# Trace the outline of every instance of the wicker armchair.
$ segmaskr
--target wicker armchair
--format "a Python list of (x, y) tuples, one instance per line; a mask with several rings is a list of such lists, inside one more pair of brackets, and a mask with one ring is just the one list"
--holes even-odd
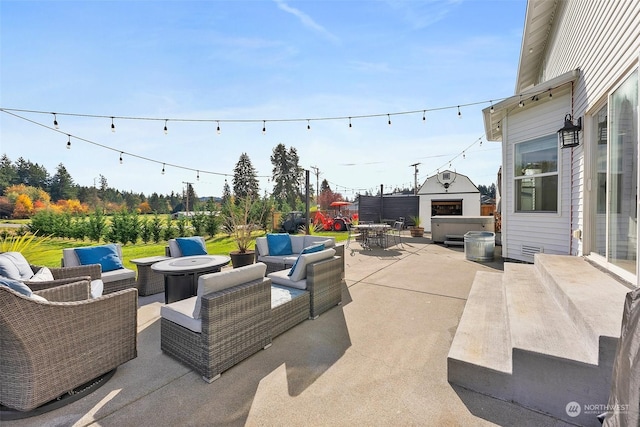
[(90, 281), (85, 280), (34, 292), (48, 301), (40, 301), (27, 297), (4, 286), (0, 287), (0, 404), (19, 411), (30, 411), (112, 370), (137, 356), (137, 289), (128, 289), (93, 299), (89, 299)]

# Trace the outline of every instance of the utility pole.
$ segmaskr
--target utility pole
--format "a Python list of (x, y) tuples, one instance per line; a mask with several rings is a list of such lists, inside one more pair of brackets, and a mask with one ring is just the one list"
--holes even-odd
[(189, 186), (194, 184), (191, 182), (185, 182), (183, 181), (182, 183), (187, 185), (186, 192), (186, 211), (187, 219), (189, 216)]
[(414, 195), (417, 195), (417, 190), (418, 192), (417, 185), (417, 176), (419, 171), (417, 167), (417, 166), (421, 164), (422, 163), (416, 163), (409, 166), (414, 167)]
[(319, 192), (319, 178), (320, 172), (318, 167), (316, 166), (310, 166), (310, 169), (312, 169), (314, 174), (316, 175), (316, 183), (317, 181), (316, 190), (316, 204), (318, 204)]

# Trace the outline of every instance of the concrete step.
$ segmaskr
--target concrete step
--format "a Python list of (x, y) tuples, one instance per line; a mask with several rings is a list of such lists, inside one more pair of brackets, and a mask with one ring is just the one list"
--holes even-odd
[(590, 345), (585, 342), (585, 338), (575, 325), (572, 320), (559, 306), (554, 297), (542, 283), (536, 268), (532, 265), (513, 263), (505, 263), (504, 282), (511, 343), (514, 348), (582, 362), (597, 365), (598, 361), (598, 347)]
[(537, 254), (534, 265), (506, 263), (504, 273), (478, 272), (475, 279), (448, 356), (448, 378), (451, 383), (548, 414), (570, 423), (594, 427), (600, 425), (594, 414), (584, 411), (577, 417), (569, 416), (566, 407), (572, 402), (587, 405), (607, 404), (612, 368), (619, 335), (625, 297), (629, 289), (582, 258)]
[(464, 246), (464, 242), (462, 241), (449, 240), (445, 240), (444, 243), (445, 246)]
[(543, 284), (547, 287), (560, 306), (571, 318), (583, 337), (589, 341), (591, 345), (597, 347), (603, 338), (608, 338), (617, 342), (620, 332), (622, 317), (622, 309), (626, 295), (630, 290), (611, 276), (596, 268), (584, 259), (579, 257), (542, 254), (536, 254), (534, 264)]
[(506, 327), (508, 323), (504, 289), (501, 273), (479, 271), (475, 278), (463, 313), (458, 326), (455, 337), (449, 352), (448, 359), (463, 360), (467, 363), (488, 368), (500, 372), (511, 373), (512, 366), (510, 336)]

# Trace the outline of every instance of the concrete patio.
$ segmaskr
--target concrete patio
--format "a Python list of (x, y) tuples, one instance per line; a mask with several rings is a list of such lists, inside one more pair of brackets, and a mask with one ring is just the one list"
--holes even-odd
[(386, 250), (360, 251), (357, 244), (352, 246), (358, 250), (353, 257), (346, 250), (346, 275), (342, 304), (312, 321), (306, 321), (274, 339), (273, 345), (228, 370), (215, 382), (207, 384), (197, 374), (161, 352), (159, 311), (163, 301), (163, 294), (140, 298), (138, 317), (138, 357), (120, 367), (110, 381), (89, 396), (64, 407), (33, 418), (1, 423), (5, 426), (181, 426), (242, 425), (257, 426), (356, 425), (379, 426), (393, 425), (472, 426), (496, 425), (511, 426), (562, 426), (568, 424), (542, 414), (452, 385), (447, 380), (447, 356), (476, 271), (503, 271), (498, 246), (496, 262), (478, 263), (465, 260), (463, 248), (449, 248), (434, 244), (427, 238), (406, 238), (402, 247), (396, 246)]

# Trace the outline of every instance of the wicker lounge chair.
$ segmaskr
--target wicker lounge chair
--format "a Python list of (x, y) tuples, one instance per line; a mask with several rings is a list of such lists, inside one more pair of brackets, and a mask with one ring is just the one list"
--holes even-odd
[(90, 281), (84, 280), (73, 283), (34, 292), (48, 301), (40, 301), (24, 295), (5, 286), (0, 286), (0, 358), (0, 405), (19, 411), (31, 411), (114, 369), (137, 356), (137, 290), (129, 289), (89, 300)]

